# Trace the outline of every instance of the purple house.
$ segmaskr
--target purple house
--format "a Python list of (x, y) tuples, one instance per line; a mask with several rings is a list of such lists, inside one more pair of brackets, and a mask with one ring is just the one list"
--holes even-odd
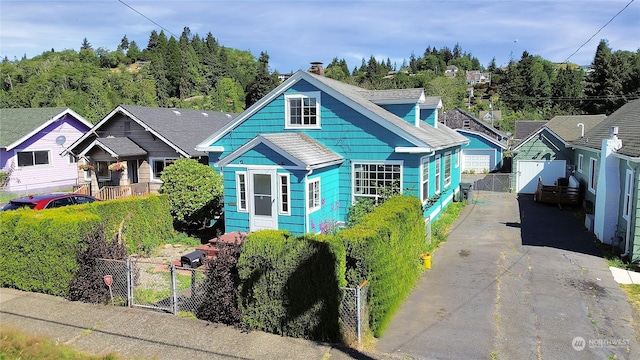
[(77, 184), (78, 176), (78, 167), (77, 160), (71, 155), (61, 155), (66, 148), (91, 128), (92, 124), (71, 109), (63, 107), (56, 108), (34, 108), (0, 109), (0, 171), (8, 176), (3, 188), (7, 192), (23, 194), (55, 190), (68, 189)]

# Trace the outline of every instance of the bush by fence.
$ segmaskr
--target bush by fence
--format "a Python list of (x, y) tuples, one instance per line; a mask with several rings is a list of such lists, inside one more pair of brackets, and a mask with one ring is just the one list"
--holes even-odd
[(340, 286), (344, 286), (345, 252), (341, 241), (337, 237), (325, 235), (307, 235), (295, 238), (285, 231), (266, 230), (250, 234), (244, 242), (238, 265), (240, 280), (239, 301), (243, 324), (251, 328), (288, 336), (327, 341), (340, 341), (339, 309), (341, 300)]
[(350, 285), (356, 286), (366, 280), (370, 280), (369, 297), (370, 327), (377, 338), (381, 335), (393, 316), (410, 292), (422, 272), (419, 255), (426, 251), (424, 220), (420, 201), (416, 197), (397, 196), (389, 199), (371, 213), (365, 215), (355, 227), (338, 232), (346, 248), (347, 281)]
[(42, 211), (25, 210), (21, 210), (0, 212), (0, 281), (0, 286), (16, 288), (21, 290), (38, 292), (61, 296), (67, 296), (70, 281), (78, 269), (77, 256), (77, 250), (82, 244), (82, 238), (85, 234), (89, 234), (100, 221), (97, 215), (87, 212), (66, 213), (57, 209)]
[(70, 283), (78, 269), (77, 249), (88, 246), (82, 239), (93, 236), (96, 229), (103, 229), (106, 241), (116, 239), (125, 245), (129, 253), (145, 253), (175, 236), (166, 196), (152, 196), (138, 197), (37, 211), (28, 209), (0, 212), (0, 281), (0, 285), (25, 290), (63, 296), (67, 296)]

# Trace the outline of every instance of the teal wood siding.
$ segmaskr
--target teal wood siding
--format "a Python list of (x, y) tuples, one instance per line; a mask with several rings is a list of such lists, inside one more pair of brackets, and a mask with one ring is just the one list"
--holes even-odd
[[(348, 208), (353, 202), (352, 185), (352, 163), (360, 162), (402, 161), (402, 188), (405, 193), (416, 196), (420, 195), (420, 154), (398, 154), (394, 153), (396, 147), (414, 146), (409, 142), (374, 122), (328, 94), (322, 92), (321, 97), (320, 121), (321, 129), (285, 129), (285, 108), (284, 95), (280, 95), (232, 130), (211, 146), (223, 146), (225, 151), (220, 154), (210, 153), (210, 163), (212, 167), (217, 159), (223, 158), (249, 141), (259, 134), (291, 132), (303, 132), (346, 159), (344, 162), (329, 169), (315, 169), (311, 177), (323, 174), (321, 189), (326, 203), (318, 214), (314, 212), (306, 225), (312, 233), (320, 231), (319, 226), (323, 220), (346, 221)], [(255, 164), (259, 165), (280, 164), (283, 160), (281, 156), (267, 148), (258, 147), (232, 162), (237, 165), (241, 159), (245, 165)], [(235, 211), (235, 207), (227, 207), (226, 203), (235, 201), (235, 175), (229, 174), (235, 172), (237, 168), (227, 167), (223, 170), (225, 175), (225, 210)], [(294, 195), (294, 177), (291, 178), (291, 196), (292, 206), (306, 206), (303, 174), (297, 179), (301, 187), (297, 187)], [(231, 213), (227, 215), (231, 220), (227, 222), (227, 231), (249, 227), (241, 221), (248, 221), (246, 214), (235, 215)], [(293, 216), (286, 219), (280, 218), (280, 225), (289, 228), (295, 234), (301, 234), (300, 226), (305, 226), (305, 222)], [(305, 81), (300, 81), (287, 90), (291, 93), (319, 91)], [(460, 167), (453, 166), (451, 191), (458, 188)], [(452, 154), (452, 163), (455, 164), (455, 152), (456, 147), (450, 150)], [(333, 179), (330, 186), (324, 175)], [(312, 220), (316, 226), (316, 230), (310, 229)], [(434, 176), (433, 168), (429, 175)], [(227, 187), (232, 181), (233, 187)]]
[(531, 138), (525, 143), (519, 147), (518, 152), (514, 154), (512, 161), (512, 181), (511, 188), (516, 189), (517, 173), (517, 164), (519, 160), (566, 160), (566, 164), (568, 165), (573, 163), (573, 150), (569, 148), (565, 148), (565, 145), (544, 129), (540, 134), (538, 134)]
[(244, 171), (246, 174), (246, 168), (233, 168), (223, 173), (224, 197), (225, 231), (228, 232), (234, 231), (249, 232), (249, 214), (246, 212), (238, 212), (237, 186), (236, 181), (236, 173)]
[(380, 105), (381, 107), (390, 112), (403, 119), (409, 123), (415, 125), (417, 118), (416, 108), (416, 104), (389, 104), (385, 105)]
[[(433, 199), (437, 197), (436, 201), (428, 207), (423, 201), (423, 213), (425, 218), (431, 218), (432, 221), (438, 218), (441, 212), (448, 204), (452, 202), (455, 196), (459, 191), (461, 176), (461, 168), (460, 163), (461, 159), (461, 155), (460, 147), (440, 151), (429, 158), (429, 198)], [(451, 151), (451, 181), (449, 185), (445, 187), (445, 154)], [(435, 178), (436, 166), (440, 165), (442, 170), (440, 176), (440, 193), (436, 195), (436, 182)], [(420, 197), (420, 192), (421, 180), (419, 172), (419, 164), (416, 170), (418, 186), (415, 196)], [(438, 154), (440, 157), (436, 160)]]
[(434, 126), (437, 120), (435, 117), (436, 112), (435, 110), (437, 109), (421, 109), (420, 112), (420, 119), (424, 121), (428, 124), (432, 126)]
[(326, 233), (330, 232), (332, 228), (336, 226), (340, 223), (344, 223), (346, 219), (344, 209), (346, 204), (341, 202), (338, 189), (339, 180), (340, 174), (338, 166), (333, 166), (328, 168), (315, 171), (307, 180), (309, 181), (320, 178), (320, 190), (321, 208), (309, 214), (309, 225), (308, 232), (315, 233)]
[(463, 148), (466, 150), (495, 150), (495, 156), (491, 163), (494, 168), (499, 168), (501, 165), (503, 153), (503, 149), (499, 146), (478, 135), (474, 134), (466, 133), (461, 133), (471, 142)]
[[(286, 169), (278, 169), (277, 175), (289, 173), (290, 198), (289, 202), (290, 210), (290, 215), (284, 215), (280, 214), (278, 217), (278, 228), (288, 230), (293, 234), (301, 234), (306, 232), (305, 229), (305, 178), (306, 174), (305, 171), (299, 170), (294, 170), (290, 171)], [(278, 196), (280, 196), (280, 191), (278, 188)], [(280, 205), (280, 198), (278, 198), (279, 207)]]

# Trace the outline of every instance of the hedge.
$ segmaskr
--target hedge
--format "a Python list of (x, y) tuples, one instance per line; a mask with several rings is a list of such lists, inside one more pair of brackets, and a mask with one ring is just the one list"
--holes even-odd
[(87, 212), (66, 213), (57, 209), (41, 211), (26, 210), (6, 211), (0, 213), (0, 286), (61, 296), (67, 295), (69, 284), (77, 270), (77, 251), (81, 243), (82, 236), (93, 229), (100, 221), (97, 215)]
[(346, 251), (346, 263), (347, 267), (346, 278), (350, 286), (357, 286), (365, 280), (370, 280), (369, 297), (370, 327), (376, 337), (380, 337), (393, 316), (410, 293), (423, 270), (419, 254), (426, 252), (425, 229), (421, 203), (417, 198), (406, 196), (394, 196), (365, 216), (354, 227), (340, 231), (338, 235), (343, 241)]
[(239, 294), (239, 306), (241, 311), (243, 324), (250, 328), (288, 336), (324, 341), (341, 341), (339, 314), (341, 298), (340, 287), (345, 285), (345, 251), (340, 239), (334, 236), (309, 234), (295, 238), (288, 231), (265, 230), (247, 235), (238, 263), (240, 281)]

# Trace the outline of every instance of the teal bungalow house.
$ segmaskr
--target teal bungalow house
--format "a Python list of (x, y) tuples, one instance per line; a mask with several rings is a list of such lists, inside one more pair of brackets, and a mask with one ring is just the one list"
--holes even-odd
[(452, 201), (459, 188), (460, 174), (460, 147), (469, 141), (454, 131), (436, 122), (438, 107), (424, 102), (426, 98), (422, 89), (389, 90), (382, 91), (367, 90), (322, 76), (322, 67), (315, 66), (309, 71), (299, 71), (207, 139), (198, 145), (197, 150), (208, 152), (210, 164), (224, 176), (224, 207), (226, 232), (249, 232), (264, 229), (288, 230), (294, 234), (325, 232), (347, 220), (348, 207), (360, 198), (379, 199), (382, 188), (391, 188), (423, 199), (425, 221), (434, 219), (446, 204)]

